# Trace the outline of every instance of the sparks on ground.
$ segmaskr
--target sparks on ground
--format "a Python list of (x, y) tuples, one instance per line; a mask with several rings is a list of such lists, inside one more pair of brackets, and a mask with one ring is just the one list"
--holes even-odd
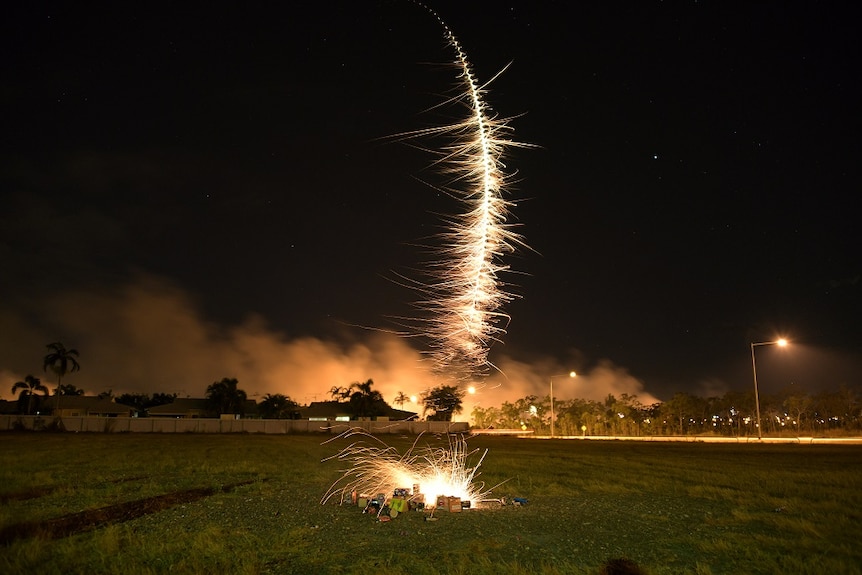
[(479, 468), (487, 452), (469, 451), (464, 436), (450, 436), (448, 447), (419, 447), (420, 435), (407, 452), (401, 455), (393, 448), (361, 430), (351, 429), (333, 439), (360, 437), (335, 455), (324, 460), (338, 459), (351, 462), (351, 467), (342, 470), (343, 474), (327, 491), (320, 503), (325, 503), (335, 498), (342, 503), (353, 492), (371, 497), (381, 493), (391, 496), (396, 489), (410, 489), (417, 485), (427, 507), (434, 507), (438, 496), (460, 497), (461, 501), (470, 501), (473, 506), (490, 496), (491, 489), (486, 490), (482, 482), (474, 483)]

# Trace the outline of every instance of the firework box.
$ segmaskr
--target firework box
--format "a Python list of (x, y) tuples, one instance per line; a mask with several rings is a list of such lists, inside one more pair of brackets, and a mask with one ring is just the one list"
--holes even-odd
[(366, 508), (368, 504), (368, 499), (364, 497), (358, 497), (357, 500), (357, 506), (362, 509)]
[(460, 497), (448, 496), (441, 496), (437, 498), (437, 504), (436, 508), (441, 511), (456, 512), (461, 512), (462, 508), (462, 503)]
[(403, 512), (407, 510), (407, 504), (406, 500), (402, 497), (393, 497), (390, 501), (390, 505), (391, 509), (399, 513)]

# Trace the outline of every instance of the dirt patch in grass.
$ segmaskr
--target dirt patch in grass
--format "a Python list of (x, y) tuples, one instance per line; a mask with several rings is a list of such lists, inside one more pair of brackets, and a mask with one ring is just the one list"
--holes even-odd
[(52, 492), (57, 488), (53, 487), (39, 487), (37, 488), (33, 488), (22, 491), (2, 494), (0, 494), (0, 504), (4, 504), (11, 501), (19, 501), (39, 498)]
[[(22, 501), (32, 499), (36, 499), (50, 494), (59, 489), (59, 486), (47, 486), (43, 487), (36, 487), (21, 491), (0, 494), (0, 505), (12, 501)], [(106, 483), (117, 484), (142, 480), (147, 478), (147, 476), (136, 476), (134, 477), (127, 477), (111, 480)]]
[[(57, 539), (72, 536), (112, 524), (128, 521), (178, 505), (193, 502), (220, 493), (228, 493), (239, 487), (253, 483), (252, 479), (214, 488), (199, 488), (184, 490), (138, 500), (80, 512), (40, 522), (26, 522), (10, 525), (0, 530), (0, 545), (5, 545), (14, 540), (35, 537), (46, 539)], [(34, 490), (20, 494), (24, 498), (37, 497), (44, 493), (33, 495)]]

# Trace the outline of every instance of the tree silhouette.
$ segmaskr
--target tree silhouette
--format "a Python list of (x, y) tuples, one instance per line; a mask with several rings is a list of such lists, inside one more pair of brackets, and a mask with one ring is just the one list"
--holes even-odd
[(172, 403), (177, 397), (176, 393), (169, 394), (158, 392), (151, 397), (147, 394), (141, 393), (134, 394), (126, 393), (115, 398), (116, 403), (134, 407), (139, 414), (144, 416), (148, 408)]
[(330, 390), (330, 395), (333, 400), (338, 401), (344, 401), (350, 398), (351, 392), (351, 387), (333, 386)]
[(299, 405), (289, 397), (283, 394), (271, 394), (267, 393), (259, 405), (258, 410), (261, 416), (268, 419), (292, 419), (298, 416), (297, 409)]
[(354, 390), (349, 397), (349, 401), (353, 415), (358, 418), (363, 417), (370, 417), (387, 414), (388, 407), (380, 392), (371, 389), (374, 380), (370, 379), (363, 383), (355, 382), (350, 385), (349, 389)]
[(62, 378), (68, 373), (72, 373), (80, 370), (80, 366), (77, 360), (79, 353), (76, 349), (66, 349), (64, 345), (60, 342), (55, 342), (45, 346), (51, 351), (44, 357), (43, 368), (46, 372), (49, 368), (58, 376), (58, 390), (62, 384)]
[(161, 405), (172, 404), (177, 397), (178, 393), (167, 393), (157, 392), (152, 394), (152, 398), (148, 401), (146, 406), (147, 408)]
[(433, 413), (427, 417), (428, 420), (441, 421), (452, 421), (453, 415), (462, 412), (462, 402), (466, 392), (455, 386), (441, 386), (433, 389), (422, 395), (424, 407), (424, 413), (431, 412)]
[(51, 351), (44, 357), (43, 366), (43, 370), (47, 371), (49, 367), (57, 374), (58, 380), (56, 409), (58, 414), (60, 413), (60, 401), (59, 396), (62, 395), (62, 378), (68, 373), (72, 373), (80, 370), (80, 366), (77, 360), (79, 353), (76, 349), (66, 349), (64, 345), (60, 342), (54, 342), (45, 346)]
[(19, 412), (20, 410), (20, 402), (25, 396), (27, 399), (27, 416), (32, 413), (33, 398), (36, 392), (40, 392), (47, 398), (49, 391), (47, 387), (41, 383), (40, 379), (29, 374), (22, 381), (17, 381), (12, 387), (12, 393), (15, 394), (18, 389), (22, 390), (19, 397)]
[(409, 397), (401, 391), (399, 391), (396, 396), (394, 400), (395, 404), (399, 405), (399, 408), (403, 410), (403, 406), (408, 400), (409, 402)]
[(219, 414), (243, 414), (247, 396), (246, 392), (238, 388), (238, 380), (235, 378), (223, 378), (223, 379), (208, 386), (206, 393), (206, 397), (212, 409)]
[(79, 388), (73, 384), (59, 384), (56, 390), (56, 395), (71, 396), (81, 396), (85, 394), (85, 390)]

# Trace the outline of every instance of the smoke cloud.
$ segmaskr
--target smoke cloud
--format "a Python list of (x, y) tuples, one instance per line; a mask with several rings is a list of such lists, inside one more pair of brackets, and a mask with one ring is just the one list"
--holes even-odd
[[(0, 332), (4, 340), (0, 346), (0, 396), (11, 400), (11, 386), (28, 374), (36, 375), (54, 392), (57, 376), (42, 369), (47, 343), (58, 341), (80, 352), (81, 370), (63, 380), (93, 395), (110, 390), (116, 395), (124, 393), (176, 393), (182, 397), (204, 397), (207, 385), (224, 377), (235, 377), (250, 398), (261, 399), (266, 393), (283, 393), (302, 404), (330, 399), (330, 389), (373, 378), (375, 387), (391, 405), (399, 391), (411, 396), (446, 382), (431, 374), (421, 354), (410, 346), (407, 340), (387, 333), (364, 330), (327, 340), (314, 337), (291, 338), (271, 327), (263, 317), (251, 314), (240, 325), (226, 326), (205, 319), (191, 296), (166, 279), (141, 275), (125, 285), (94, 291), (74, 290), (49, 298), (29, 301), (12, 309), (0, 309)], [(478, 386), (477, 394), (466, 397), (462, 417), (468, 416), (474, 404), (491, 407), (529, 395), (548, 395), (548, 375), (567, 372), (547, 361), (531, 365), (506, 356), (498, 362), (502, 371)], [(655, 400), (643, 391), (643, 383), (610, 361), (602, 361), (591, 371), (576, 378), (554, 377), (556, 398), (604, 399), (609, 393), (637, 395), (644, 404)], [(404, 408), (422, 412), (420, 407), (404, 404)]]
[(484, 407), (495, 407), (506, 401), (512, 402), (529, 395), (534, 395), (540, 398), (548, 396), (550, 392), (551, 378), (554, 385), (554, 397), (559, 400), (579, 398), (591, 400), (604, 400), (610, 393), (618, 397), (624, 394), (637, 397), (640, 402), (647, 405), (657, 402), (656, 398), (644, 390), (644, 384), (625, 369), (606, 359), (600, 360), (596, 366), (584, 373), (578, 372), (575, 378), (569, 376), (570, 369), (548, 361), (529, 364), (505, 356), (499, 363), (501, 373), (488, 379), (486, 384), (478, 386), (473, 401)]

